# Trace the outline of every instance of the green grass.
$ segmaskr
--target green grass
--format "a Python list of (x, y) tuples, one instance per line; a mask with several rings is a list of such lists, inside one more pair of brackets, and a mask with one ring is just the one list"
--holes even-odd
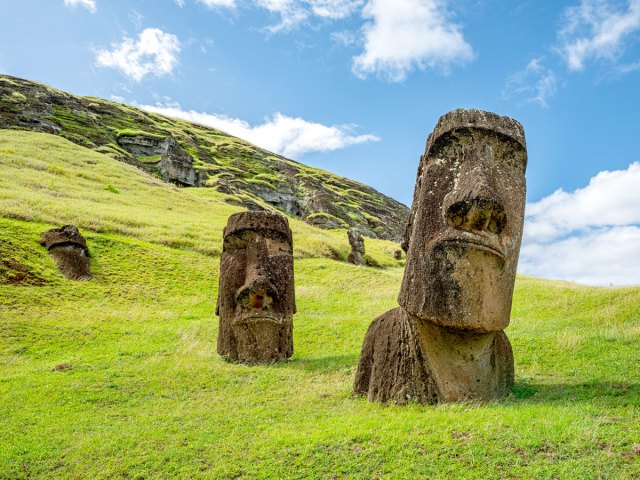
[[(348, 253), (345, 230), (322, 231), (290, 218), (296, 246), (295, 278), (298, 313), (294, 317), (294, 356), (288, 361), (263, 367), (227, 363), (216, 355), (217, 319), (215, 315), (221, 231), (230, 213), (240, 210), (225, 203), (226, 197), (209, 189), (179, 189), (160, 182), (134, 168), (49, 135), (1, 131), (0, 136), (0, 422), (0, 478), (93, 478), (330, 479), (334, 478), (559, 479), (634, 479), (640, 477), (640, 455), (633, 452), (640, 439), (640, 288), (592, 288), (526, 277), (517, 280), (511, 326), (507, 329), (516, 359), (516, 386), (510, 396), (496, 403), (403, 407), (372, 404), (350, 393), (362, 339), (371, 320), (395, 305), (403, 270), (392, 260), (379, 268), (358, 267), (330, 258)], [(70, 222), (80, 225), (90, 249), (94, 280), (79, 283), (64, 279), (38, 241), (41, 231)], [(389, 242), (365, 240), (373, 258), (384, 263), (397, 246)], [(119, 189), (118, 195), (104, 188), (106, 184)]]
[[(406, 207), (362, 184), (321, 170), (299, 164), (220, 131), (184, 121), (142, 111), (132, 107), (92, 97), (77, 97), (34, 82), (0, 75), (0, 125), (10, 129), (28, 129), (41, 122), (55, 128), (57, 134), (77, 144), (139, 167), (156, 177), (160, 177), (155, 164), (160, 160), (156, 155), (134, 158), (127, 150), (137, 151), (129, 145), (132, 137), (161, 140), (170, 136), (193, 157), (194, 169), (213, 175), (226, 171), (231, 176), (222, 176), (206, 184), (224, 192), (233, 191), (237, 200), (241, 191), (251, 193), (244, 206), (250, 208), (255, 203), (253, 197), (264, 199), (272, 197), (269, 191), (283, 181), (290, 183), (287, 188), (303, 199), (319, 196), (326, 205), (333, 204), (331, 213), (344, 224), (329, 220), (324, 225), (320, 216), (314, 224), (327, 227), (338, 225), (359, 225), (369, 235), (382, 238), (400, 238), (403, 223), (408, 211)], [(324, 211), (326, 207), (317, 202), (310, 202), (311, 214)], [(385, 222), (366, 222), (363, 217), (364, 212), (380, 218)], [(26, 122), (21, 113), (26, 107), (35, 117)], [(295, 177), (301, 172), (300, 182), (286, 180)]]
[(164, 137), (159, 134), (153, 134), (149, 132), (140, 130), (130, 129), (117, 130), (116, 134), (117, 138), (142, 136), (148, 138), (163, 139)]
[(145, 156), (137, 157), (136, 160), (143, 163), (150, 164), (155, 164), (161, 161), (161, 155), (152, 155), (150, 156)]
[[(218, 255), (220, 251), (222, 230), (229, 215), (243, 209), (226, 203), (231, 198), (210, 188), (191, 189), (179, 188), (154, 178), (134, 167), (117, 161), (108, 156), (78, 146), (58, 137), (46, 134), (5, 130), (0, 130), (0, 163), (3, 173), (0, 177), (0, 216), (58, 225), (72, 223), (83, 229), (99, 232), (109, 232), (122, 234), (164, 245), (194, 250), (209, 255)], [(333, 257), (346, 258), (349, 248), (346, 230), (320, 230), (294, 218), (290, 218), (291, 229), (297, 234), (293, 249), (296, 257)], [(366, 239), (367, 252), (382, 266), (400, 265), (392, 256), (397, 245), (389, 241)]]

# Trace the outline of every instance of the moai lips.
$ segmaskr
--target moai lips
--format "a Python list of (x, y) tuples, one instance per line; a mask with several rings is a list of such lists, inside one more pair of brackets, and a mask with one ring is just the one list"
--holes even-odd
[[(419, 166), (413, 202), (403, 244), (407, 257), (404, 277), (398, 300), (401, 308), (388, 312), (375, 320), (365, 338), (362, 356), (356, 377), (355, 392), (369, 395), (371, 400), (404, 402), (414, 400), (429, 404), (441, 401), (490, 400), (506, 392), (513, 378), (513, 359), (510, 344), (502, 330), (508, 326), (524, 217), (526, 153), (523, 127), (513, 119), (477, 110), (455, 110), (443, 116), (430, 136)], [(391, 389), (387, 380), (380, 380), (369, 371), (388, 372), (398, 365), (412, 365), (407, 371), (420, 374), (399, 376)], [(396, 336), (400, 328), (407, 339), (404, 346), (384, 351), (378, 335)], [(419, 392), (411, 398), (403, 397), (396, 392)]]
[(66, 277), (73, 280), (88, 280), (92, 278), (90, 267), (89, 255), (86, 241), (75, 226), (71, 225), (66, 225), (58, 229), (53, 229), (43, 233), (41, 236), (40, 244), (45, 247), (56, 261), (61, 273)]
[(286, 218), (279, 214), (267, 212), (242, 212), (231, 216), (224, 231), (224, 242), (220, 268), (220, 277), (217, 310), (220, 320), (218, 343), (218, 353), (230, 360), (257, 363), (272, 362), (290, 357), (293, 353), (292, 320), (295, 309), (293, 270), (292, 237)]

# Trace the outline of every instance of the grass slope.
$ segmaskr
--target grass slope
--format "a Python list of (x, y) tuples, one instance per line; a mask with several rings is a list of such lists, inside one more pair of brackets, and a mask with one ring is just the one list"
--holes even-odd
[[(209, 255), (219, 255), (222, 242), (222, 230), (229, 215), (245, 209), (225, 203), (235, 198), (210, 189), (179, 188), (161, 181), (136, 168), (49, 134), (0, 129), (0, 215), (12, 218), (49, 223), (57, 226), (67, 223), (73, 223), (83, 230), (118, 233), (164, 245), (193, 250)], [(296, 237), (294, 244), (294, 253), (298, 258), (324, 256), (345, 260), (350, 250), (345, 229), (321, 230), (293, 217), (289, 221)], [(366, 238), (366, 246), (371, 264), (383, 266), (397, 266), (401, 263), (393, 259), (393, 251), (400, 247), (389, 241)]]
[[(229, 364), (215, 354), (217, 319), (214, 315), (221, 229), (232, 210), (216, 192), (173, 189), (108, 158), (47, 135), (1, 132), (0, 143), (0, 478), (399, 478), (529, 478), (632, 479), (640, 477), (640, 348), (640, 288), (592, 288), (525, 277), (517, 280), (512, 323), (507, 331), (515, 349), (517, 383), (512, 394), (502, 401), (483, 405), (383, 406), (350, 395), (353, 375), (364, 333), (372, 318), (394, 306), (403, 270), (393, 262), (383, 269), (356, 267), (329, 257), (345, 249), (344, 231), (326, 232), (293, 220), (297, 305), (294, 334), (295, 354), (290, 361), (268, 366)], [(91, 249), (94, 280), (82, 284), (64, 279), (38, 243), (39, 233), (69, 220), (81, 224)], [(368, 242), (381, 264), (394, 244)], [(82, 178), (83, 164), (93, 160), (92, 179)]]
[[(400, 240), (409, 211), (407, 207), (363, 184), (322, 170), (301, 164), (253, 145), (246, 141), (212, 128), (140, 110), (133, 107), (96, 98), (75, 96), (42, 84), (0, 74), (0, 129), (13, 129), (54, 133), (75, 143), (136, 166), (160, 178), (161, 141), (170, 136), (192, 160), (192, 167), (203, 175), (204, 185), (233, 196), (234, 202), (245, 207), (270, 205), (291, 212), (312, 225), (330, 228), (354, 226), (368, 237)], [(90, 166), (84, 171), (91, 172)]]

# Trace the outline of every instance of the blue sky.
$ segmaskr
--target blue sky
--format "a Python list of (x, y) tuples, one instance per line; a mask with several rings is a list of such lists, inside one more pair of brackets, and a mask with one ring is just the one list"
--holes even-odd
[(503, 0), (88, 0), (2, 0), (5, 21), (0, 32), (0, 72), (43, 82), (76, 94), (98, 96), (213, 125), (296, 160), (356, 179), (410, 205), (418, 161), (427, 137), (440, 115), (454, 108), (479, 108), (514, 117), (525, 125), (529, 152), (527, 218), (519, 272), (592, 284), (640, 284), (640, 154), (638, 149), (640, 101), (640, 0), (507, 1)]

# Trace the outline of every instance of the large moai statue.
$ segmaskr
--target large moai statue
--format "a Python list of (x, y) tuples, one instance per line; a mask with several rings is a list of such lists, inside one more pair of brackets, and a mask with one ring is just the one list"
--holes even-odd
[(50, 230), (41, 234), (40, 244), (48, 250), (51, 256), (55, 259), (59, 269), (64, 276), (73, 280), (88, 280), (92, 278), (90, 267), (89, 253), (86, 241), (75, 226), (71, 225), (66, 225), (60, 228)]
[(348, 256), (348, 262), (353, 264), (360, 265), (365, 265), (364, 253), (365, 255), (365, 249), (364, 240), (359, 230), (355, 228), (351, 228), (347, 231), (349, 243), (351, 248), (350, 252)]
[(412, 206), (403, 244), (407, 256), (404, 276), (398, 300), (400, 307), (387, 312), (374, 320), (365, 337), (355, 379), (354, 393), (366, 395), (370, 401), (405, 403), (409, 401), (427, 403), (493, 400), (506, 393), (513, 381), (514, 369), (511, 345), (503, 330), (509, 323), (515, 277), (524, 221), (526, 150), (523, 126), (513, 119), (477, 110), (454, 110), (442, 116), (428, 139), (425, 152), (420, 161)]
[(252, 211), (233, 214), (224, 230), (223, 252), (221, 256), (218, 299), (216, 313), (220, 316), (217, 352), (229, 360), (253, 363), (267, 363), (291, 357), (293, 351), (292, 320), (295, 308), (292, 236), (287, 219), (280, 214), (262, 211)]

